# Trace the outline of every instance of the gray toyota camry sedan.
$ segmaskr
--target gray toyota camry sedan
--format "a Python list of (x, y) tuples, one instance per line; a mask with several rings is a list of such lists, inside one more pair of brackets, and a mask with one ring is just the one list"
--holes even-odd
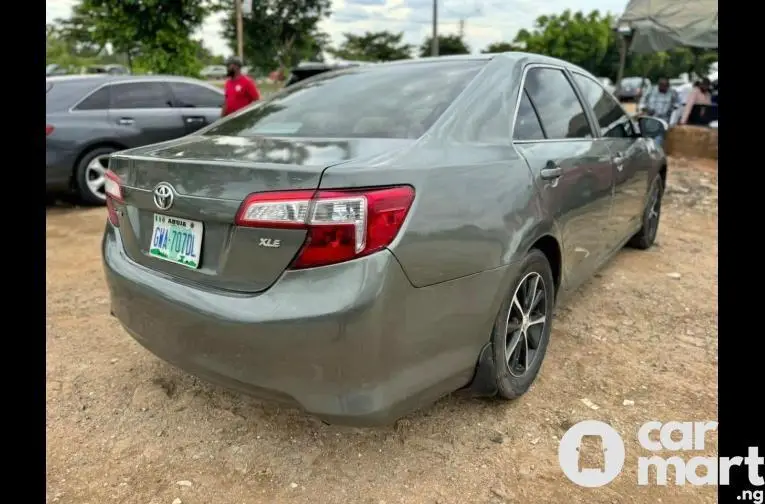
[(549, 342), (554, 307), (626, 244), (642, 249), (652, 246), (657, 232), (667, 167), (665, 156), (653, 139), (667, 124), (651, 118), (633, 119), (591, 73), (563, 61), (522, 52), (414, 60), (352, 68), (318, 75), (183, 138), (120, 152), (111, 158), (106, 188), (108, 216), (102, 249), (113, 314), (139, 343), (161, 358), (203, 378), (259, 397), (294, 404), (328, 422), (362, 426), (388, 423), (457, 389), (467, 388), (479, 395), (513, 399), (525, 394), (539, 373)]

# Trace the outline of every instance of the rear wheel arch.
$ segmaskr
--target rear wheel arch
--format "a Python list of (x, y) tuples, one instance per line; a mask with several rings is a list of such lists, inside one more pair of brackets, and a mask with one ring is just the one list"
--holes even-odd
[(76, 158), (73, 164), (71, 174), (71, 181), (74, 185), (76, 172), (79, 165), (83, 158), (89, 153), (96, 149), (103, 148), (112, 148), (118, 151), (127, 149), (128, 147), (118, 142), (111, 140), (105, 140), (103, 141), (98, 141), (90, 143), (82, 149)]
[(562, 251), (559, 243), (557, 239), (551, 235), (547, 234), (540, 237), (531, 245), (530, 249), (536, 249), (541, 251), (546, 257), (550, 265), (553, 274), (554, 286), (554, 294), (556, 299), (561, 285), (562, 273)]

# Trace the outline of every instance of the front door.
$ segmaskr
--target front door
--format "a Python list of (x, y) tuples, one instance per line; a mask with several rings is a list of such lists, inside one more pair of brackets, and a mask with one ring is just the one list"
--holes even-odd
[(599, 265), (605, 253), (604, 238), (612, 202), (613, 176), (611, 153), (605, 142), (595, 137), (587, 116), (567, 76), (562, 69), (545, 66), (528, 69), (514, 130), (514, 144), (530, 166), (545, 206), (557, 224), (562, 244), (564, 280), (569, 288), (573, 288), (589, 277)]
[(185, 135), (185, 127), (179, 112), (172, 104), (172, 97), (166, 84), (158, 81), (140, 81), (136, 82), (116, 83), (110, 86), (110, 97), (109, 120), (115, 124), (119, 131), (121, 140), (131, 147), (146, 145), (174, 139)]
[(174, 106), (179, 109), (183, 119), (186, 133), (189, 134), (220, 119), (224, 98), (222, 91), (202, 85), (184, 81), (170, 81), (169, 85), (174, 97)]
[(609, 247), (613, 249), (621, 245), (640, 228), (649, 182), (648, 178), (651, 161), (646, 139), (641, 137), (629, 115), (625, 112), (620, 103), (595, 80), (583, 74), (573, 73), (574, 80), (597, 121), (602, 140), (608, 147), (612, 156), (614, 180), (614, 193), (613, 206), (607, 231)]

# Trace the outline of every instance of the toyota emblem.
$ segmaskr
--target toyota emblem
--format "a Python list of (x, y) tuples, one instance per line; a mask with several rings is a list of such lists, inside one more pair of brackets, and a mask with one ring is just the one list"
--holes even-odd
[(153, 191), (153, 199), (156, 206), (161, 210), (168, 210), (172, 206), (174, 198), (174, 192), (170, 184), (162, 182), (155, 187)]

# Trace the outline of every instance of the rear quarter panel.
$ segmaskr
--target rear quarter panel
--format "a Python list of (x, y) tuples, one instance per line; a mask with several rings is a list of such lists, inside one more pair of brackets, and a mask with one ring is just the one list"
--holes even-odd
[(519, 259), (541, 235), (554, 233), (553, 224), (544, 215), (529, 167), (510, 142), (509, 134), (501, 140), (482, 141), (472, 133), (482, 122), (499, 114), (507, 118), (508, 126), (515, 103), (521, 71), (507, 61), (492, 61), (445, 113), (425, 136), (409, 148), (388, 158), (380, 158), (362, 166), (338, 165), (325, 170), (321, 183), (322, 188), (351, 187), (409, 184), (415, 188), (415, 200), (402, 230), (390, 247), (414, 286), (422, 287), (505, 266)]
[(78, 111), (47, 115), (47, 122), (55, 126), (55, 130), (47, 140), (47, 147), (71, 151), (78, 151), (95, 141), (117, 141), (119, 137), (118, 133), (108, 120), (108, 111)]

